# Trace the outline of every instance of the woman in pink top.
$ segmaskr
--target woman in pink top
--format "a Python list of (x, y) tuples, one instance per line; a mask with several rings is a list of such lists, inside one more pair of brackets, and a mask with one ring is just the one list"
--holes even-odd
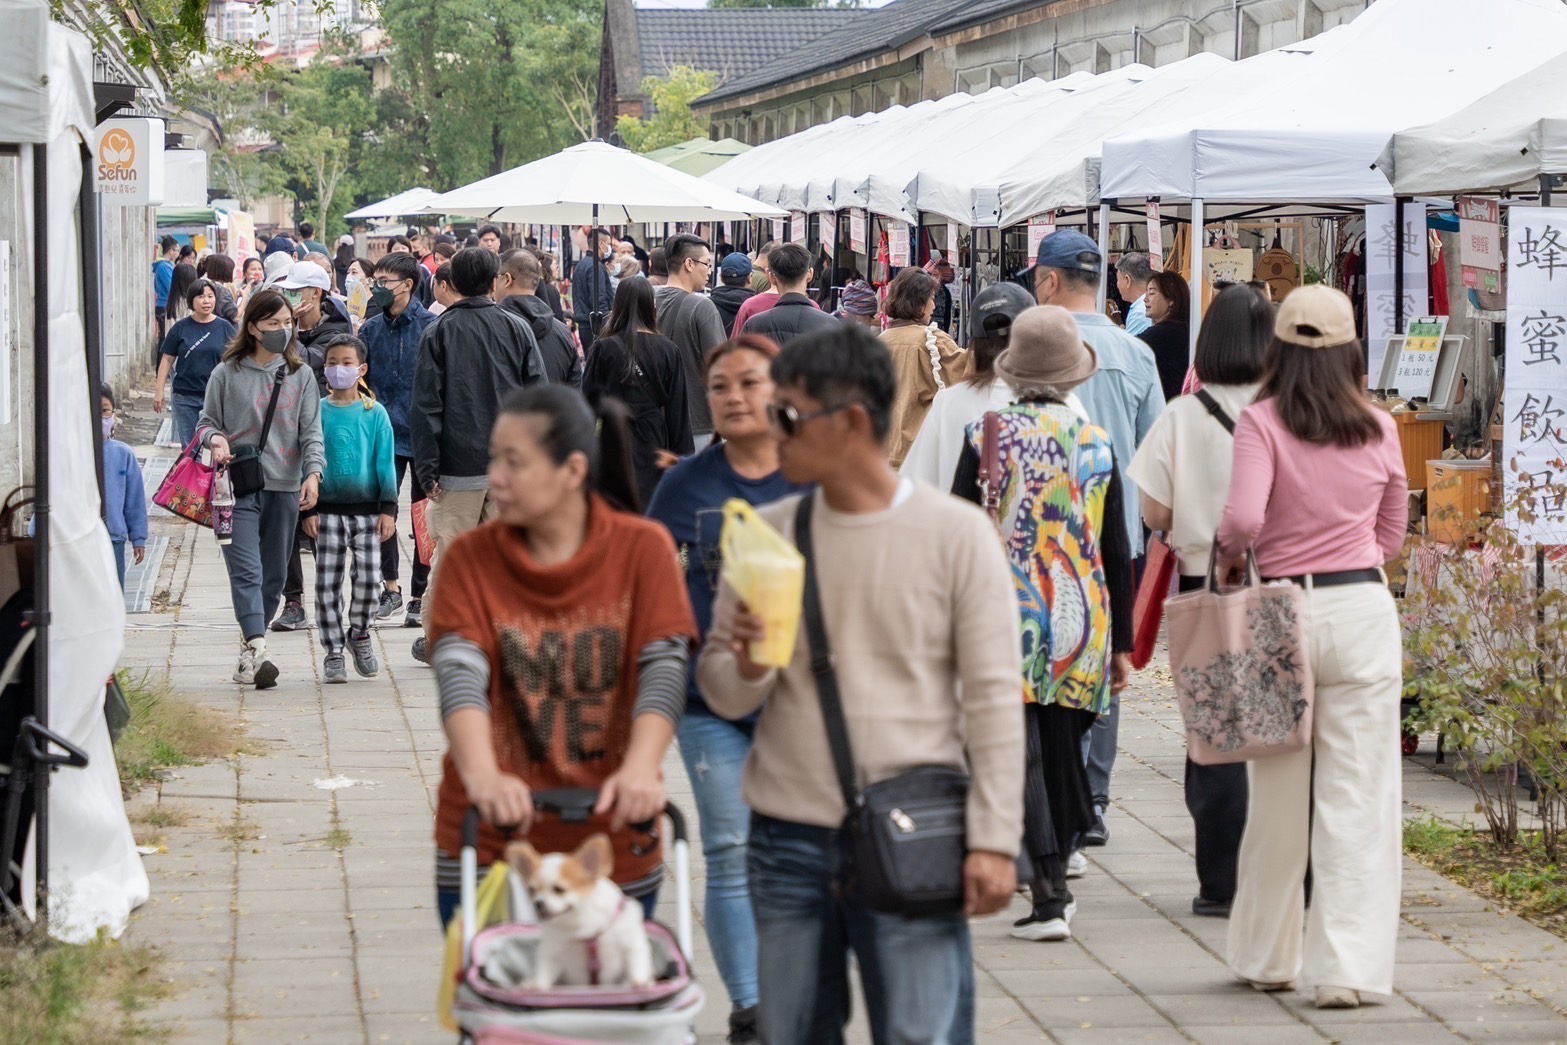
[[(1295, 290), (1281, 305), (1258, 403), (1245, 410), (1236, 429), (1233, 478), (1218, 535), (1226, 564), (1237, 564), (1252, 547), (1264, 578), (1288, 578), (1306, 589), (1308, 651), (1314, 680), (1313, 738), (1307, 749), (1250, 763), (1251, 797), (1228, 936), (1228, 965), (1259, 990), (1291, 989), (1297, 976), (1315, 988), (1318, 1008), (1356, 1008), (1360, 993), (1391, 994), (1401, 898), (1401, 793), (1399, 723), (1402, 657), (1400, 624), (1380, 567), (1400, 554), (1407, 523), (1407, 482), (1393, 420), (1365, 400), (1363, 359), (1350, 300), (1337, 290), (1316, 284)], [(1305, 914), (1303, 884), (1309, 856), (1314, 878), (1312, 908)]]

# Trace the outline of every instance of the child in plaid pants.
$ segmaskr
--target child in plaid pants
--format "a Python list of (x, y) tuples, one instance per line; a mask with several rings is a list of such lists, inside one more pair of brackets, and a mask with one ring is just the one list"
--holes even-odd
[[(360, 391), (368, 357), (364, 344), (354, 336), (341, 333), (326, 340), (324, 372), (332, 392), (322, 403), (322, 423), (327, 462), (317, 507), (304, 521), (305, 531), (316, 541), (316, 604), (322, 643), (326, 651), (322, 679), (328, 683), (346, 683), (345, 645), (352, 657), (357, 674), (369, 678), (380, 671), (369, 630), (376, 613), (380, 588), (381, 542), (395, 535), (397, 500), (393, 430), (386, 410), (369, 393)], [(347, 631), (343, 619), (342, 588), (345, 573), (350, 573), (351, 594)]]

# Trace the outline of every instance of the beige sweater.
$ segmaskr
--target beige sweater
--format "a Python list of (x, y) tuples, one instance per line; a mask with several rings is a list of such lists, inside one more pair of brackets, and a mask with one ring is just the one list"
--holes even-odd
[[(937, 392), (943, 387), (950, 387), (968, 376), (971, 363), (969, 354), (958, 346), (945, 332), (915, 325), (888, 327), (880, 336), (892, 355), (897, 379), (897, 390), (892, 412), (891, 434), (888, 443), (888, 457), (895, 468), (901, 466), (921, 428)], [(935, 364), (931, 355), (932, 339), (939, 360), (942, 384), (938, 384)]]
[[(966, 813), (969, 849), (1016, 855), (1021, 839), (1024, 762), (1020, 624), (1011, 573), (995, 529), (980, 509), (919, 484), (907, 501), (887, 511), (863, 515), (837, 514), (817, 498), (813, 521), (817, 578), (861, 787), (925, 764), (968, 769), (973, 777)], [(737, 719), (761, 710), (744, 779), (744, 797), (754, 810), (774, 818), (817, 826), (837, 827), (845, 816), (810, 664), (808, 637), (802, 620), (792, 664), (751, 683), (741, 678), (729, 646), (737, 596), (722, 584), (697, 674), (700, 689), (715, 713)], [(761, 515), (792, 540), (797, 497), (762, 508)]]

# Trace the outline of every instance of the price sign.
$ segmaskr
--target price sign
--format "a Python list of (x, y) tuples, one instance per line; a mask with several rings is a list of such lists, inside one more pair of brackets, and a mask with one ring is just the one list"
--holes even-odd
[(1448, 324), (1448, 317), (1426, 317), (1411, 321), (1391, 387), (1397, 389), (1402, 396), (1409, 399), (1430, 397), (1440, 355), (1442, 343)]

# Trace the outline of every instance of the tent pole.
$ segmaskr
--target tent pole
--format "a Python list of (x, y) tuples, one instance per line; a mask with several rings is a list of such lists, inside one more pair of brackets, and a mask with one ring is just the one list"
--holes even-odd
[(590, 235), (590, 247), (591, 261), (590, 268), (592, 292), (589, 319), (590, 334), (596, 339), (598, 330), (597, 314), (599, 310), (599, 285), (597, 268), (600, 255), (599, 232), (599, 205), (595, 202), (592, 207), (592, 229)]
[[(98, 417), (100, 410), (99, 394), (105, 368), (101, 321), (101, 288), (99, 282), (99, 233), (97, 199), (90, 179), (84, 176), (79, 194), (80, 241), (84, 261), (83, 286), (83, 312), (85, 336), (89, 417)], [(96, 424), (92, 425), (96, 470), (101, 509), (106, 513), (101, 427)], [(84, 148), (82, 152), (84, 170), (91, 170), (91, 152)]]
[[(34, 593), (31, 625), (35, 633), (33, 715), (40, 726), (49, 726), (49, 638), (50, 604), (49, 569), (50, 523), (50, 481), (49, 410), (50, 406), (49, 329), (48, 185), (49, 179), (47, 143), (33, 146), (34, 386)], [(52, 765), (42, 758), (34, 765), (36, 924), (48, 927), (49, 829), (49, 788)]]
[(1194, 362), (1197, 337), (1201, 323), (1203, 294), (1202, 267), (1202, 254), (1204, 242), (1205, 208), (1203, 198), (1195, 198), (1191, 201), (1189, 283), (1190, 302), (1189, 311), (1189, 338), (1190, 360)]
[(1398, 197), (1395, 201), (1395, 230), (1394, 241), (1395, 245), (1394, 268), (1395, 291), (1394, 300), (1394, 334), (1403, 334), (1405, 325), (1404, 302), (1405, 272), (1405, 246), (1404, 231), (1406, 198)]
[(1097, 237), (1102, 259), (1097, 296), (1097, 309), (1103, 315), (1107, 303), (1108, 289), (1109, 222), (1110, 214), (1110, 203), (1101, 201), (1098, 216)]
[(1541, 207), (1552, 207), (1553, 179), (1552, 175), (1547, 174), (1542, 174), (1539, 179), (1540, 185), (1540, 193)]

